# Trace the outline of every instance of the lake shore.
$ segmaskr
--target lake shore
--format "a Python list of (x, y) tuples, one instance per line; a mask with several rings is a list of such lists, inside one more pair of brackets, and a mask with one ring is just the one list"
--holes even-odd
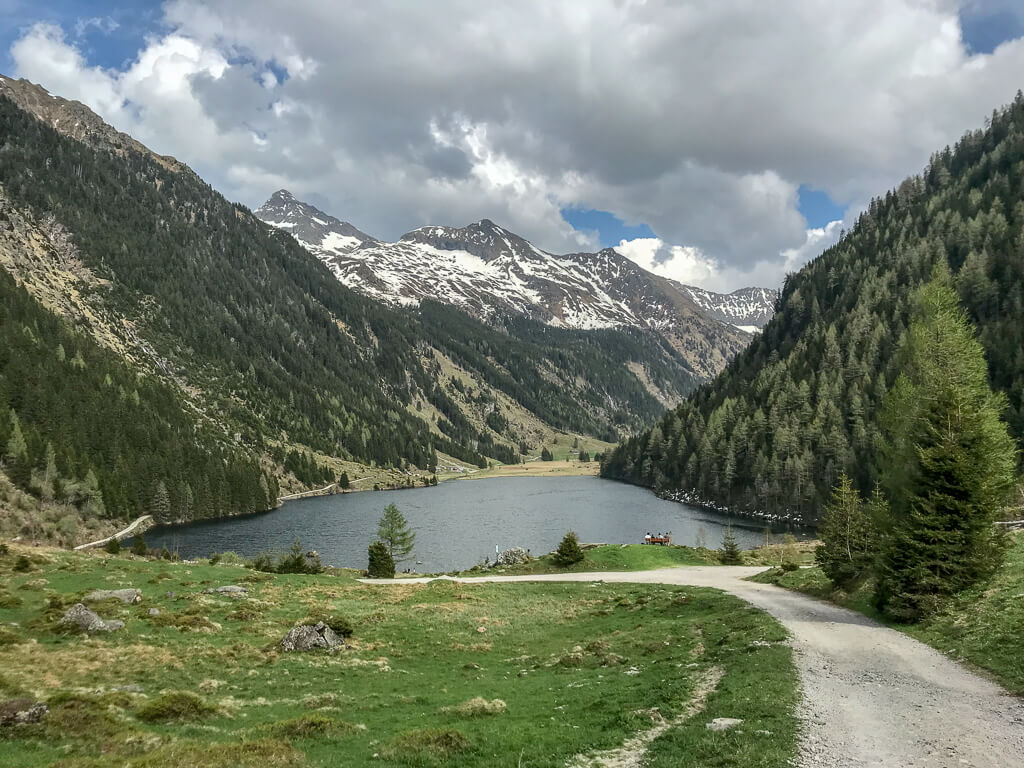
[(483, 479), (513, 477), (561, 477), (584, 476), (599, 476), (600, 463), (595, 461), (589, 462), (567, 461), (533, 461), (523, 464), (510, 464), (461, 473), (448, 473), (437, 475), (440, 482), (464, 479)]

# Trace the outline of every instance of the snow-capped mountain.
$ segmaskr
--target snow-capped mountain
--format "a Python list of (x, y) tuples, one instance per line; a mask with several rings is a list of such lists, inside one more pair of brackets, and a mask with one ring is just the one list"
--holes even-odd
[(687, 285), (677, 284), (679, 288), (707, 313), (718, 319), (732, 324), (746, 331), (754, 332), (760, 329), (771, 319), (780, 292), (776, 289), (753, 287), (739, 289), (728, 294), (722, 294)]
[[(300, 243), (326, 263), (343, 284), (380, 300), (395, 304), (414, 305), (427, 298), (455, 305), (477, 317), (486, 318), (498, 313), (517, 313), (560, 327), (587, 329), (627, 326), (651, 329), (660, 333), (681, 353), (700, 376), (711, 377), (749, 341), (749, 334), (737, 326), (758, 326), (762, 314), (754, 312), (753, 301), (744, 303), (739, 292), (723, 298), (719, 315), (713, 312), (715, 294), (692, 289), (648, 272), (610, 247), (599, 252), (556, 255), (540, 250), (526, 240), (486, 219), (464, 227), (428, 226), (409, 232), (393, 243), (382, 242), (280, 190), (255, 212), (262, 221), (292, 233)], [(748, 304), (752, 312), (739, 311)]]

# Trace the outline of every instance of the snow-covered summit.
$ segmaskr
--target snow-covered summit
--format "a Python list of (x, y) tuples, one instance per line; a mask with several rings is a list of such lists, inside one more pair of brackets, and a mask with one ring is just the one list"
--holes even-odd
[[(425, 298), (452, 304), (484, 320), (502, 312), (524, 315), (555, 326), (580, 329), (626, 326), (655, 330), (680, 351), (699, 375), (711, 376), (750, 339), (740, 325), (761, 325), (742, 312), (719, 317), (704, 306), (714, 294), (703, 292), (700, 301), (679, 284), (651, 274), (611, 248), (596, 253), (550, 254), (486, 218), (464, 227), (428, 226), (413, 230), (392, 243), (381, 242), (299, 200), (283, 190), (274, 194), (255, 214), (264, 221), (292, 233), (299, 242), (328, 265), (341, 282), (354, 289), (392, 304), (416, 305)], [(739, 298), (731, 302), (739, 309)]]

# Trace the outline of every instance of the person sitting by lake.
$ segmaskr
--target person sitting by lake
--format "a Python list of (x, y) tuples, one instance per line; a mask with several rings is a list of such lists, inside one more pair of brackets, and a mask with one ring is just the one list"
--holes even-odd
[(650, 544), (652, 536), (650, 532), (645, 533), (644, 542), (646, 544)]

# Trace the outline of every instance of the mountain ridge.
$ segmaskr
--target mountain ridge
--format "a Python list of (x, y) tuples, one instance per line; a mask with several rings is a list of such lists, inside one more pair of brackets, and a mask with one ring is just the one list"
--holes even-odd
[(774, 304), (774, 293), (768, 289), (750, 289), (746, 302), (686, 286), (648, 272), (610, 247), (595, 253), (551, 254), (486, 218), (462, 227), (430, 225), (411, 230), (392, 243), (381, 241), (297, 198), (285, 190), (278, 190), (255, 213), (262, 221), (293, 234), (300, 244), (323, 261), (343, 284), (380, 300), (408, 307), (428, 298), (452, 304), (486, 321), (502, 311), (521, 315), (558, 327), (589, 329), (625, 326), (652, 330), (663, 335), (704, 379), (714, 374), (749, 341), (749, 329), (762, 325)]

